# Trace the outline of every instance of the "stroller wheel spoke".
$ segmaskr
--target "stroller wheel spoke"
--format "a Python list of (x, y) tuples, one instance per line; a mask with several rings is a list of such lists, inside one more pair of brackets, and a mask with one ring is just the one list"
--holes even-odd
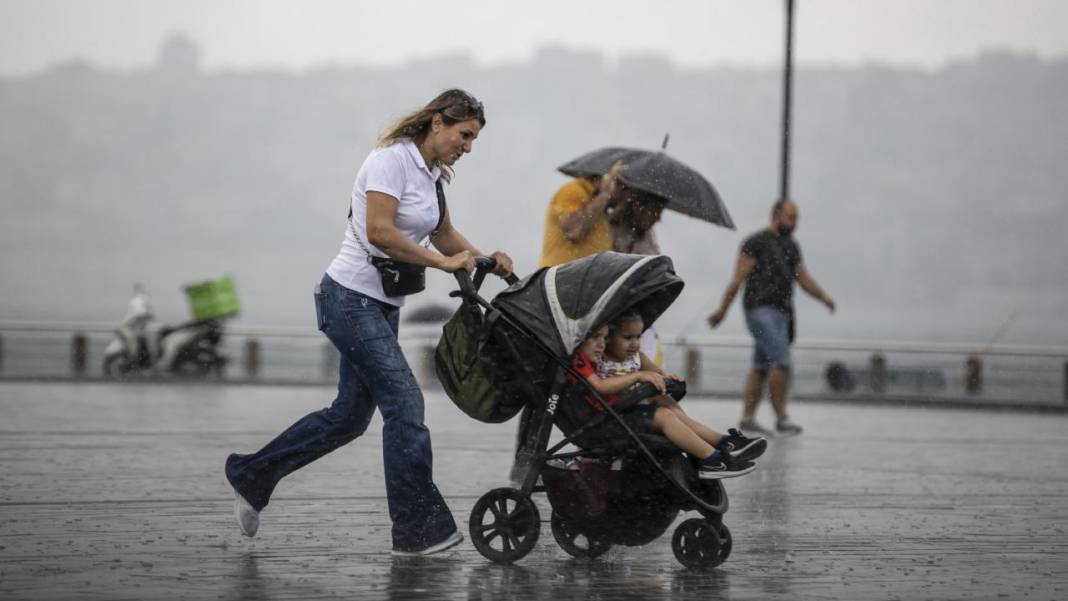
[(499, 521), (505, 518), (505, 515), (501, 511), (498, 506), (494, 505), (489, 505), (489, 509), (492, 513), (495, 521)]

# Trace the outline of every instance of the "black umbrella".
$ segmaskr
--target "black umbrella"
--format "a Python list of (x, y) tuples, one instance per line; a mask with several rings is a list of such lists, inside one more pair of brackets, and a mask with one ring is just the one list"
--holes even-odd
[(624, 166), (619, 179), (624, 185), (667, 199), (669, 209), (731, 229), (736, 229), (723, 202), (710, 182), (695, 170), (661, 151), (653, 151), (620, 147), (607, 147), (587, 153), (559, 167), (559, 171), (574, 177), (583, 177), (606, 174), (614, 163), (621, 161)]

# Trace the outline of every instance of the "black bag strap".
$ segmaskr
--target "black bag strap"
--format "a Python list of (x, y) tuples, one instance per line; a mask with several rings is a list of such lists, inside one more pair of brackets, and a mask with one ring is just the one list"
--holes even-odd
[(439, 179), (435, 181), (436, 192), (438, 201), (439, 217), (435, 227), (429, 235), (432, 239), (438, 232), (443, 224), (445, 218), (446, 204), (446, 198), (443, 190), (443, 186), (439, 177)]

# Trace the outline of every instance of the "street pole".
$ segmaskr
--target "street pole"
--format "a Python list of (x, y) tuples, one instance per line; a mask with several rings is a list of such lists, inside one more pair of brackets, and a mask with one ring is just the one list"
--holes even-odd
[(789, 199), (791, 139), (792, 80), (793, 60), (793, 26), (794, 0), (785, 0), (786, 4), (785, 35), (785, 54), (783, 72), (782, 134), (781, 139), (780, 191), (779, 200)]

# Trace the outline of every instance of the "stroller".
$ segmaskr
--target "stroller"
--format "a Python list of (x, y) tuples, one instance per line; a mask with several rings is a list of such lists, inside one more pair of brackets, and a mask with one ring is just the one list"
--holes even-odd
[[(521, 413), (512, 486), (493, 489), (478, 498), (469, 518), (470, 541), (485, 558), (507, 564), (525, 557), (538, 541), (542, 521), (531, 495), (544, 492), (551, 507), (550, 527), (557, 544), (573, 557), (594, 558), (616, 545), (645, 545), (662, 535), (682, 511), (695, 510), (700, 516), (682, 521), (673, 533), (672, 546), (676, 558), (689, 569), (708, 569), (719, 565), (731, 554), (732, 536), (722, 519), (729, 505), (721, 480), (699, 480), (695, 464), (661, 434), (636, 433), (623, 422), (618, 413), (658, 392), (646, 382), (628, 390), (610, 407), (570, 365), (571, 354), (595, 326), (606, 323), (626, 311), (637, 311), (647, 325), (653, 323), (679, 295), (684, 285), (667, 256), (643, 256), (605, 252), (555, 267), (542, 269), (520, 281), (511, 275), (508, 287), (489, 302), (479, 295), (479, 287), (494, 261), (479, 257), (474, 275), (456, 271), (462, 305), (446, 327), (437, 350), (437, 372), (447, 393), (467, 414), (486, 422), (503, 422)], [(684, 383), (669, 381), (668, 393), (678, 400), (686, 393)], [(553, 426), (563, 434), (563, 439), (549, 447)], [(596, 399), (604, 409), (597, 412), (585, 398)]]

